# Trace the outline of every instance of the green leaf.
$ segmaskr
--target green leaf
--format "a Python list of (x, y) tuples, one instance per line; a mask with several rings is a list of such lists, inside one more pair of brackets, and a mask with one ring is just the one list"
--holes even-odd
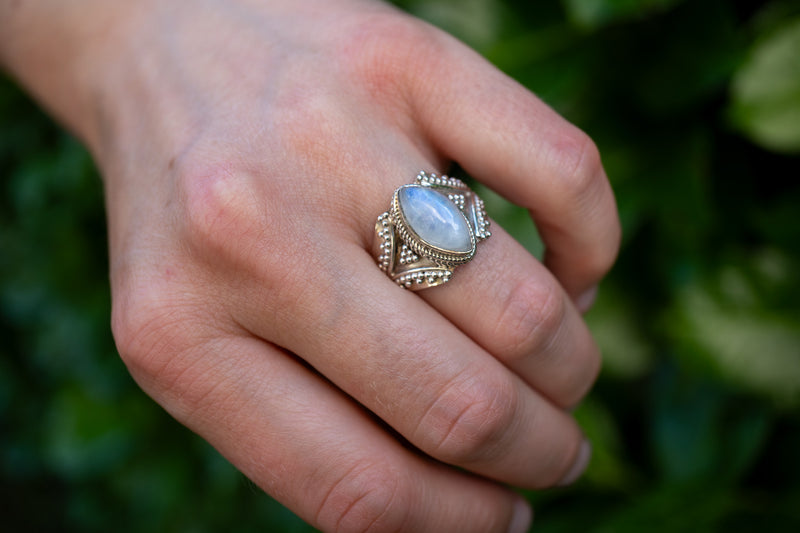
[(645, 531), (649, 533), (699, 532), (718, 531), (715, 526), (720, 520), (733, 506), (732, 496), (728, 491), (699, 486), (691, 486), (666, 485), (640, 495), (624, 506), (613, 516), (591, 530), (595, 533), (637, 533)]
[(724, 378), (744, 388), (763, 394), (788, 407), (800, 403), (800, 322), (796, 316), (786, 315), (763, 306), (764, 295), (744, 273), (741, 268), (729, 267), (720, 271), (714, 283), (689, 283), (678, 295), (675, 316), (672, 320), (671, 329), (693, 361), (704, 360)]
[(800, 152), (800, 18), (795, 18), (769, 30), (755, 43), (746, 60), (737, 71), (731, 89), (731, 105), (730, 112), (735, 125), (752, 140), (766, 148), (781, 152)]
[(574, 413), (576, 418), (592, 446), (592, 458), (585, 475), (586, 479), (596, 486), (624, 489), (632, 485), (634, 475), (626, 464), (624, 458), (621, 433), (612, 415), (604, 405), (590, 398), (582, 403)]
[(642, 17), (668, 9), (679, 3), (682, 0), (562, 0), (569, 17), (576, 25), (592, 29), (600, 27), (619, 20)]
[(587, 322), (603, 355), (603, 373), (616, 378), (634, 379), (643, 376), (652, 366), (653, 348), (643, 336), (638, 316), (627, 306), (623, 296), (604, 285), (594, 306), (587, 316)]
[(65, 388), (53, 400), (48, 414), (44, 420), (45, 434), (44, 452), (53, 470), (68, 479), (79, 479), (95, 475), (101, 475), (110, 468), (124, 461), (134, 448), (134, 428), (119, 420), (120, 406), (109, 402), (105, 399), (92, 397), (81, 389)]
[(749, 400), (742, 401), (714, 382), (681, 374), (674, 368), (665, 368), (658, 374), (653, 391), (653, 406), (651, 417), (653, 452), (662, 477), (667, 484), (686, 485), (729, 486), (748, 473), (762, 448), (771, 425), (770, 418), (765, 409)]

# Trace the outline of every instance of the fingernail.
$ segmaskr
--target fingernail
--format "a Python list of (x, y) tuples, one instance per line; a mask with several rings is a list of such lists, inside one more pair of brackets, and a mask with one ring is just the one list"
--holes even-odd
[(575, 482), (584, 472), (590, 461), (592, 451), (591, 444), (585, 439), (581, 444), (575, 460), (571, 468), (558, 484), (558, 486), (568, 486)]
[(594, 303), (597, 295), (598, 290), (598, 286), (594, 286), (589, 289), (576, 298), (575, 302), (576, 306), (581, 313), (585, 313), (589, 311)]
[(514, 505), (512, 519), (507, 533), (526, 533), (530, 528), (532, 520), (532, 509), (526, 500), (518, 498)]

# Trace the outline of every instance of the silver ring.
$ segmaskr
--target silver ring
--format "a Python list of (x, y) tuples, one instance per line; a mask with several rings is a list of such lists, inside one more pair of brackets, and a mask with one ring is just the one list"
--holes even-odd
[(473, 259), (478, 243), (491, 235), (487, 229), (490, 223), (486, 214), (483, 201), (459, 179), (420, 172), (413, 184), (401, 186), (394, 192), (389, 210), (378, 217), (376, 224), (375, 252), (379, 268), (400, 286), (412, 290), (417, 290), (437, 286), (449, 281), (456, 266), (463, 264)]

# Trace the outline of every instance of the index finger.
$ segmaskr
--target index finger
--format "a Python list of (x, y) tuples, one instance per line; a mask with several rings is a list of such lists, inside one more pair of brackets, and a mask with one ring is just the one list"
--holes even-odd
[(440, 46), (444, 53), (420, 61), (423, 71), (412, 84), (412, 101), (419, 121), (424, 124), (426, 133), (444, 155), (459, 162), (470, 174), (505, 197), (530, 210), (546, 246), (545, 263), (580, 307), (585, 308), (594, 287), (610, 268), (617, 255), (621, 233), (614, 197), (595, 145), (588, 136), (565, 120), (525, 88), (502, 73), (478, 55), (448, 36), (442, 34)]

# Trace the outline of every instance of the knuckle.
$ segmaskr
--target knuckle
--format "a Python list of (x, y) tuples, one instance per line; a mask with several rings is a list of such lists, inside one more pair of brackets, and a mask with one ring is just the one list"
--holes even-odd
[(256, 242), (263, 233), (263, 220), (264, 214), (258, 202), (248, 175), (240, 172), (233, 165), (223, 162), (211, 165), (185, 164), (176, 170), (176, 181), (182, 200), (184, 238), (193, 251), (204, 257), (221, 257), (232, 258), (241, 254)]
[(493, 337), (499, 339), (500, 345), (497, 350), (509, 361), (517, 360), (545, 350), (561, 327), (567, 309), (565, 297), (560, 288), (554, 283), (526, 279), (518, 284), (508, 295), (496, 327)]
[(416, 432), (421, 442), (428, 443), (432, 455), (445, 462), (462, 466), (489, 460), (500, 455), (506, 442), (505, 437), (517, 414), (519, 401), (518, 392), (510, 378), (495, 376), (487, 372), (475, 373), (466, 377), (460, 376), (447, 385), (423, 417)]
[(606, 226), (606, 233), (597, 242), (602, 242), (602, 245), (592, 247), (585, 256), (584, 261), (586, 270), (596, 278), (600, 278), (610, 270), (617, 258), (621, 246), (622, 232), (620, 223), (618, 217), (614, 216), (612, 222)]
[(598, 376), (601, 365), (601, 359), (599, 351), (593, 341), (589, 339), (590, 346), (576, 346), (570, 354), (575, 362), (556, 366), (559, 362), (551, 358), (550, 362), (552, 370), (548, 376), (547, 384), (542, 386), (542, 390), (546, 393), (555, 406), (570, 410), (576, 408), (589, 391)]
[(602, 163), (598, 148), (588, 135), (576, 128), (571, 128), (569, 131), (556, 138), (554, 147), (558, 163), (561, 188), (569, 201), (578, 201), (588, 203), (595, 198), (598, 189), (602, 184)]
[(286, 235), (293, 231), (286, 219), (280, 216), (286, 209), (275, 206), (278, 201), (289, 201), (279, 188), (281, 183), (257, 182), (250, 173), (240, 171), (235, 164), (222, 161), (215, 164), (186, 164), (176, 170), (179, 194), (182, 200), (182, 217), (180, 221), (183, 239), (191, 256), (207, 267), (212, 264), (214, 270), (223, 265), (227, 273), (253, 276), (261, 280), (263, 286), (273, 291), (287, 285), (289, 281), (298, 277), (298, 258), (286, 244)]
[(415, 19), (395, 13), (381, 12), (359, 18), (344, 35), (340, 44), (340, 53), (345, 71), (354, 79), (364, 84), (372, 94), (382, 97), (402, 97), (404, 83), (408, 81), (408, 72), (420, 74), (429, 70), (425, 68), (426, 62), (439, 55), (433, 52), (443, 44), (439, 32)]
[(120, 357), (135, 377), (156, 376), (163, 373), (168, 359), (167, 355), (177, 353), (186, 349), (190, 341), (185, 329), (177, 326), (186, 320), (186, 312), (183, 305), (176, 303), (154, 285), (149, 285), (126, 291), (121, 295), (116, 290), (112, 310), (111, 328)]
[(600, 189), (603, 185), (603, 165), (597, 146), (591, 138), (578, 128), (572, 126), (558, 135), (553, 135), (551, 147), (553, 156), (551, 162), (554, 175), (559, 177), (554, 183), (562, 202), (573, 209), (577, 208), (582, 212), (589, 212), (599, 196)]
[(553, 148), (556, 165), (555, 172), (559, 179), (555, 181), (557, 197), (564, 212), (574, 213), (576, 220), (593, 221), (592, 239), (582, 248), (581, 263), (581, 270), (591, 278), (596, 279), (608, 272), (617, 257), (621, 241), (621, 228), (614, 203), (612, 192), (604, 171), (598, 148), (588, 135), (576, 128), (571, 128), (560, 136), (555, 137)]
[(599, 350), (593, 345), (579, 370), (569, 373), (564, 379), (564, 381), (559, 390), (569, 391), (563, 395), (558, 403), (559, 406), (571, 410), (576, 408), (587, 394), (597, 379), (601, 369), (602, 361)]
[(575, 430), (569, 435), (558, 438), (548, 446), (541, 448), (537, 458), (538, 474), (532, 477), (531, 489), (538, 490), (559, 486), (568, 475), (575, 465), (579, 449), (584, 439), (580, 430)]
[[(581, 449), (585, 444), (585, 438), (580, 430), (576, 428), (572, 435), (565, 440), (562, 445), (553, 451), (553, 456), (550, 460), (555, 467), (549, 480), (543, 482), (541, 488), (559, 486), (568, 475), (575, 476), (573, 470), (576, 466), (576, 461), (580, 460)], [(585, 468), (587, 465), (583, 463), (582, 467)], [(576, 481), (573, 478), (570, 483)]]
[[(209, 326), (208, 318), (200, 307), (188, 302), (179, 302), (179, 297), (156, 284), (150, 284), (133, 293), (129, 291), (120, 298), (115, 298), (112, 307), (112, 330), (120, 357), (138, 384), (158, 401), (170, 401), (170, 413), (185, 424), (191, 414), (203, 409), (210, 415), (228, 402), (220, 401), (222, 392), (215, 389), (218, 383), (210, 369), (220, 358), (201, 357), (209, 354), (220, 355), (215, 349), (224, 338), (216, 328)], [(228, 421), (234, 420), (234, 416), (227, 416)]]
[(619, 239), (613, 238), (611, 244), (606, 246), (594, 246), (591, 250), (587, 250), (582, 258), (583, 270), (593, 279), (598, 279), (605, 275), (612, 267), (616, 259), (619, 249)]
[[(304, 90), (288, 91), (291, 95), (282, 99), (279, 108), (276, 112), (276, 124), (281, 133), (276, 142), (280, 144), (282, 152), (296, 158), (305, 172), (323, 175), (336, 175), (344, 168), (361, 168), (362, 163), (352, 152), (352, 146), (347, 143), (352, 142), (352, 117), (342, 105), (340, 96), (328, 87), (322, 87), (311, 91)], [(321, 193), (311, 189), (305, 189), (306, 198), (293, 198), (300, 201), (315, 200), (323, 205)], [(275, 191), (284, 196), (289, 192), (285, 188)]]
[(404, 474), (386, 465), (373, 463), (365, 465), (357, 465), (335, 480), (329, 489), (317, 513), (316, 521), (324, 530), (345, 533), (399, 531), (404, 530), (410, 516), (410, 491), (413, 484), (408, 482)]

